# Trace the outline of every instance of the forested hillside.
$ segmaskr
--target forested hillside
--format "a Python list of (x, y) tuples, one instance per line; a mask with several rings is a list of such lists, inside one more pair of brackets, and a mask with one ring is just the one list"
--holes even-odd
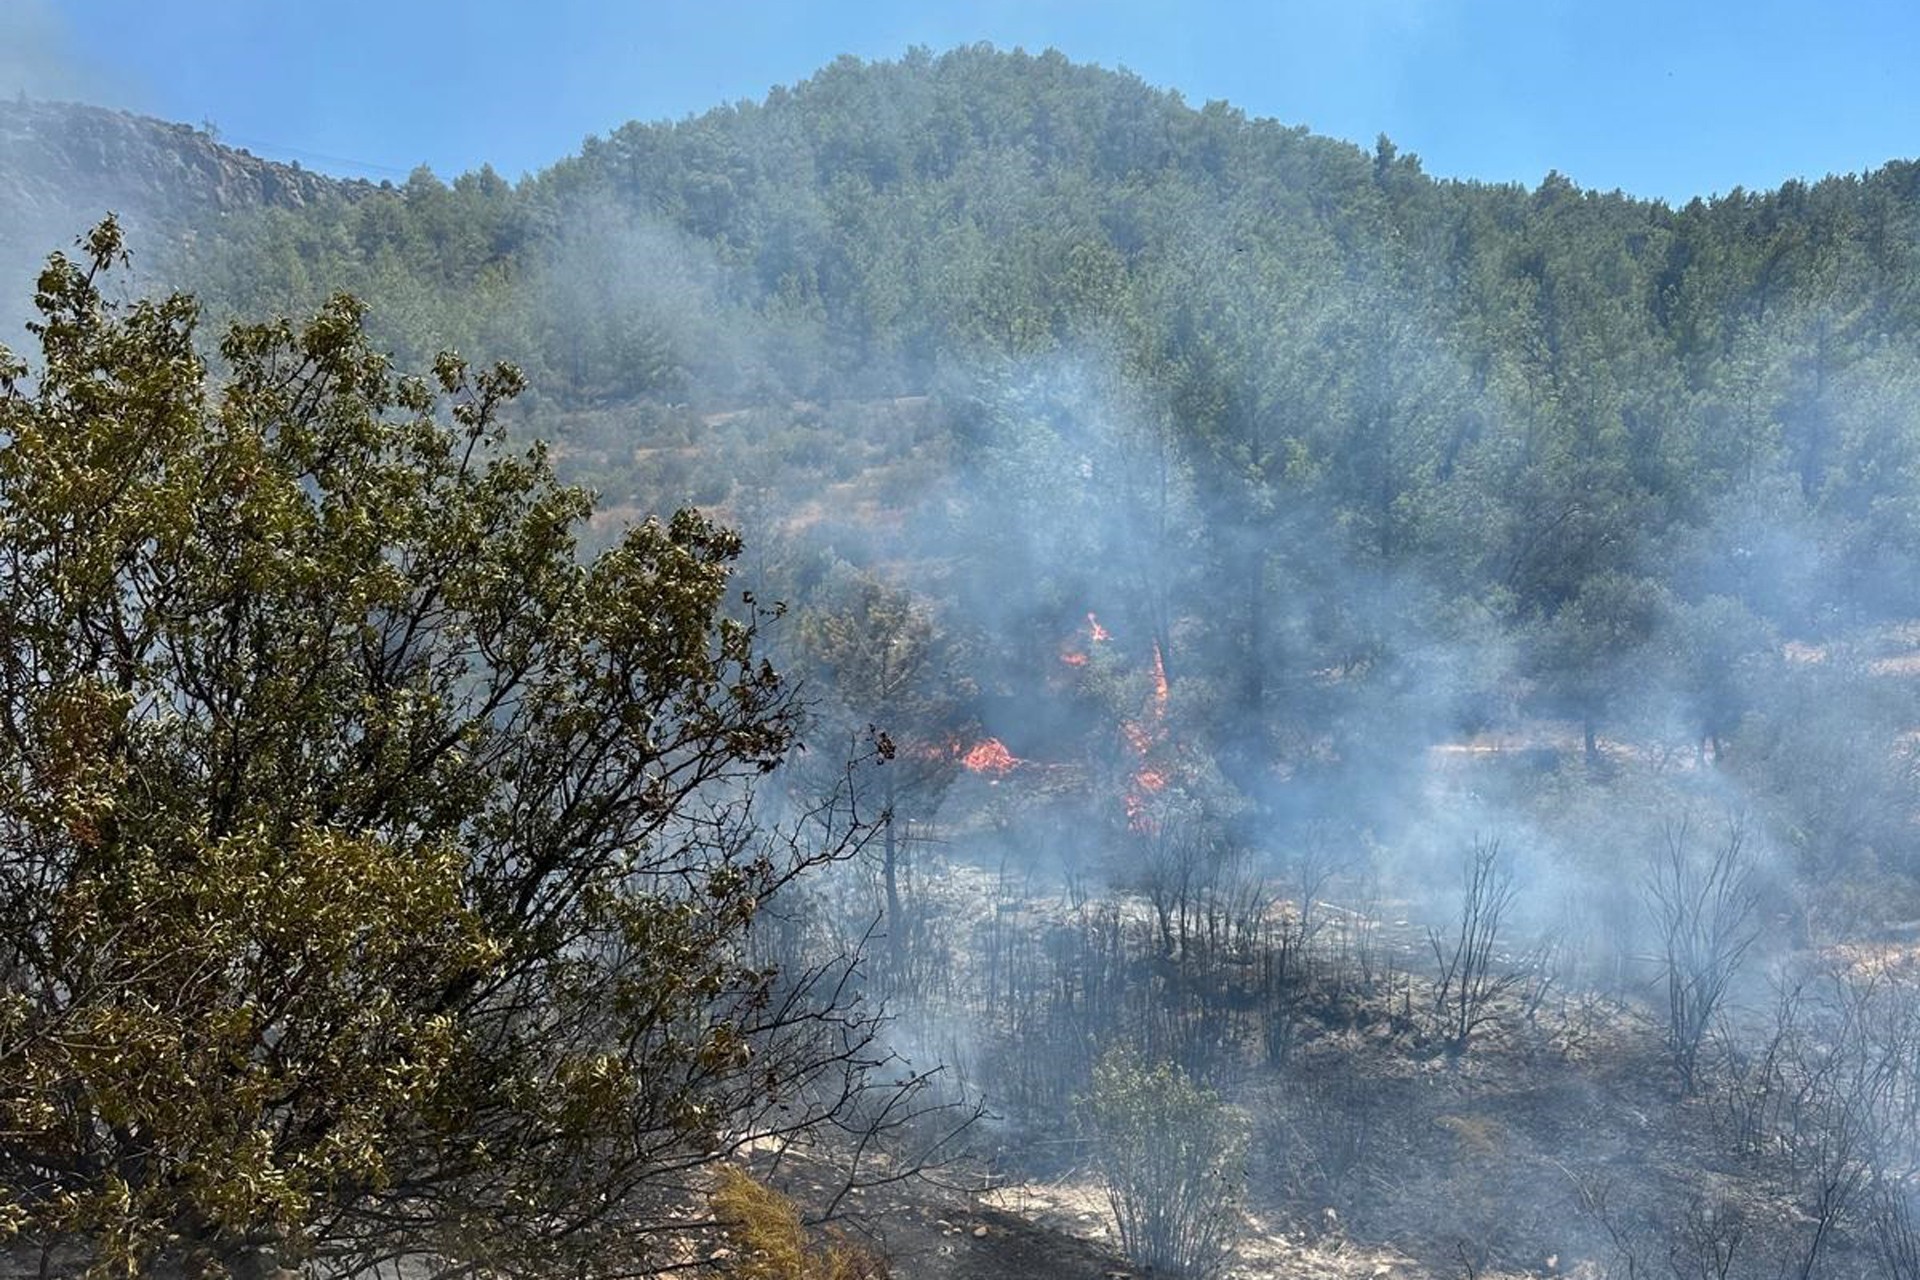
[[(181, 259), (176, 274), (234, 313), (309, 310), (334, 288), (357, 292), (405, 359), (446, 346), (521, 362), (536, 389), (529, 430), (558, 437), (608, 496), (651, 510), (687, 500), (807, 527), (793, 541), (894, 570), (899, 585), (939, 598), (948, 627), (986, 626), (977, 675), (999, 688), (1091, 610), (1162, 655), (1172, 684), (1198, 686), (1195, 731), (1253, 771), (1416, 748), (1525, 710), (1580, 720), (1589, 756), (1623, 719), (1723, 750), (1763, 691), (1784, 641), (1810, 645), (1919, 612), (1916, 420), (1920, 410), (1920, 164), (1668, 207), (1547, 177), (1535, 191), (1435, 180), (1383, 138), (1370, 153), (1065, 59), (976, 48), (870, 66), (844, 59), (798, 87), (674, 124), (631, 124), (515, 188), (487, 171), (229, 220)], [(853, 481), (868, 515), (831, 500), (825, 529), (807, 505)], [(1906, 823), (1892, 823), (1874, 851), (1905, 860)], [(1809, 827), (1819, 858), (1863, 851)]]
[[(854, 986), (892, 1013), (889, 1047), (987, 1112), (969, 1168), (1017, 1189), (1098, 1169), (1112, 1199), (1054, 1205), (1072, 1228), (1099, 1217), (1134, 1261), (1195, 1274), (1323, 1266), (1338, 1274), (1431, 1274), (1920, 1275), (1920, 975), (1920, 462), (1920, 162), (1670, 206), (1548, 175), (1533, 189), (1448, 180), (1381, 137), (1370, 151), (1065, 58), (976, 47), (870, 64), (843, 58), (797, 86), (673, 123), (631, 123), (516, 184), (489, 171), (248, 201), (131, 247), (216, 319), (317, 313), (337, 290), (365, 301), (375, 342), (415, 368), (443, 349), (519, 364), (531, 388), (500, 419), (603, 498), (588, 543), (688, 504), (742, 531), (732, 593), (773, 612), (763, 638), (806, 704), (770, 794), (803, 831), (819, 795), (844, 784), (876, 823), (870, 840), (753, 947), (788, 970), (865, 945)], [(1194, 1195), (1198, 1235), (1162, 1240), (1149, 1207), (1173, 1198)]]

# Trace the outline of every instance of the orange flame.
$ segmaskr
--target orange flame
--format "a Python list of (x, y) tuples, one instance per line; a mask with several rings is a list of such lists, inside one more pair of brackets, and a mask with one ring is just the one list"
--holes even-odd
[(1109, 630), (1100, 624), (1095, 614), (1090, 611), (1086, 614), (1088, 646), (1080, 647), (1069, 641), (1064, 644), (1060, 656), (1061, 662), (1070, 667), (1078, 668), (1086, 666), (1089, 661), (1088, 647), (1108, 642), (1111, 638)]
[(971, 772), (995, 776), (1004, 776), (1024, 762), (1009, 751), (998, 739), (989, 737), (974, 745), (961, 756), (961, 764)]
[(1130, 788), (1123, 798), (1123, 804), (1129, 830), (1141, 834), (1152, 834), (1158, 831), (1159, 823), (1150, 806), (1151, 799), (1167, 787), (1167, 775), (1157, 769), (1144, 766), (1133, 775)]
[(1151, 798), (1167, 786), (1167, 777), (1156, 769), (1144, 768), (1134, 775), (1133, 787), (1123, 799), (1123, 803), (1129, 830), (1141, 834), (1150, 835), (1159, 831), (1159, 822), (1150, 806)]
[(1153, 689), (1150, 702), (1143, 719), (1124, 722), (1120, 729), (1128, 745), (1141, 762), (1132, 776), (1130, 789), (1124, 800), (1129, 830), (1150, 835), (1159, 828), (1149, 806), (1149, 798), (1168, 787), (1170, 775), (1152, 761), (1165, 737), (1165, 716), (1170, 691), (1161, 649), (1156, 641), (1153, 651)]

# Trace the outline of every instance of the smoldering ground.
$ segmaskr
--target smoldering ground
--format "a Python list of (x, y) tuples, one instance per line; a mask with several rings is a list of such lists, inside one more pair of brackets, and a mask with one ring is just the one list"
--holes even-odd
[[(1074, 1102), (1102, 1045), (1141, 1042), (1248, 1103), (1254, 1118), (1252, 1205), (1298, 1233), (1400, 1239), (1428, 1266), (1477, 1266), (1638, 1268), (1649, 1258), (1739, 1254), (1742, 1268), (1840, 1249), (1816, 1234), (1848, 1218), (1853, 1266), (1903, 1209), (1881, 1180), (1793, 1225), (1829, 1121), (1799, 1115), (1767, 1139), (1734, 1123), (1766, 1089), (1809, 1083), (1854, 1048), (1794, 1038), (1862, 996), (1828, 950), (1840, 934), (1807, 876), (1865, 844), (1892, 862), (1909, 847), (1886, 819), (1907, 810), (1903, 738), (1912, 696), (1889, 685), (1888, 657), (1798, 657), (1781, 634), (1867, 606), (1834, 596), (1835, 530), (1815, 517), (1756, 525), (1752, 493), (1738, 490), (1690, 532), (1677, 589), (1639, 640), (1594, 665), (1607, 694), (1596, 752), (1526, 659), (1532, 634), (1416, 567), (1384, 569), (1325, 508), (1303, 501), (1267, 543), (1238, 538), (1196, 476), (1163, 398), (1093, 347), (1074, 357), (994, 365), (947, 402), (967, 439), (959, 461), (879, 535), (846, 529), (821, 548), (913, 591), (967, 650), (981, 737), (1007, 745), (1014, 764), (988, 778), (958, 767), (913, 823), (912, 931), (938, 977), (883, 984), (899, 1016), (900, 1050), (918, 1064), (944, 1063), (1000, 1117), (981, 1131), (1006, 1177), (1046, 1149), (1045, 1170), (1072, 1167)], [(1492, 850), (1511, 893), (1488, 964), (1498, 972), (1475, 1046), (1448, 1047), (1431, 1010), (1456, 940), (1475, 849)], [(1676, 1082), (1670, 1003), (1675, 928), (1712, 931), (1733, 955), (1692, 1047), (1718, 1094)], [(1129, 729), (1150, 713), (1156, 668), (1166, 680), (1163, 731), (1175, 781), (1154, 798), (1160, 829), (1128, 822)], [(1732, 922), (1663, 916), (1662, 861), (1692, 895), (1722, 861), (1751, 900)], [(1261, 652), (1231, 634), (1235, 603), (1206, 600), (1221, 579), (1274, 584)], [(1266, 667), (1270, 702), (1250, 718), (1228, 652)], [(1737, 1169), (1704, 1191), (1688, 1188), (1698, 1163), (1718, 1151)], [(1728, 650), (1700, 638), (1715, 625), (1755, 630)], [(1784, 1173), (1759, 1152), (1767, 1142), (1800, 1144)], [(1155, 918), (1170, 898), (1182, 919), (1175, 942)], [(1820, 1107), (1882, 1106), (1834, 1089)], [(1700, 646), (1723, 667), (1703, 683)], [(1508, 410), (1495, 400), (1474, 411), (1494, 423)]]

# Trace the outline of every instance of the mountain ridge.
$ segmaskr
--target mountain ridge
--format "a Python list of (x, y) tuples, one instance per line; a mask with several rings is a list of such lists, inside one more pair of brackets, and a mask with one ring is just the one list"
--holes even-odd
[(125, 207), (162, 224), (195, 214), (220, 214), (251, 207), (299, 208), (325, 196), (357, 196), (373, 190), (375, 185), (362, 179), (341, 178), (255, 156), (244, 149), (225, 145), (205, 129), (121, 110), (68, 101), (17, 99), (0, 102), (0, 210), (19, 218), (66, 210), (81, 198)]

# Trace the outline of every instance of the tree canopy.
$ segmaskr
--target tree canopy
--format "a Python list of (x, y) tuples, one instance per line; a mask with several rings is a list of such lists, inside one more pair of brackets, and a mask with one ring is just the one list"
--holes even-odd
[(746, 940), (762, 904), (787, 880), (859, 839), (857, 823), (806, 845), (757, 819), (753, 785), (788, 753), (798, 724), (792, 695), (755, 649), (755, 621), (726, 598), (737, 536), (690, 511), (637, 525), (591, 559), (576, 554), (590, 495), (556, 480), (543, 450), (507, 451), (497, 421), (522, 379), (441, 356), (430, 379), (397, 376), (367, 342), (358, 303), (336, 297), (308, 324), (238, 325), (220, 341), (217, 379), (195, 346), (196, 305), (184, 295), (116, 304), (102, 291), (123, 250), (111, 219), (39, 277), (39, 365), (0, 353), (0, 1221), (17, 1241), (103, 1273), (303, 1265), (329, 1275), (400, 1257), (464, 1274), (625, 1275), (665, 1266), (696, 1170), (761, 1135), (806, 1130), (854, 1097), (873, 1040), (866, 1014), (752, 958)]

